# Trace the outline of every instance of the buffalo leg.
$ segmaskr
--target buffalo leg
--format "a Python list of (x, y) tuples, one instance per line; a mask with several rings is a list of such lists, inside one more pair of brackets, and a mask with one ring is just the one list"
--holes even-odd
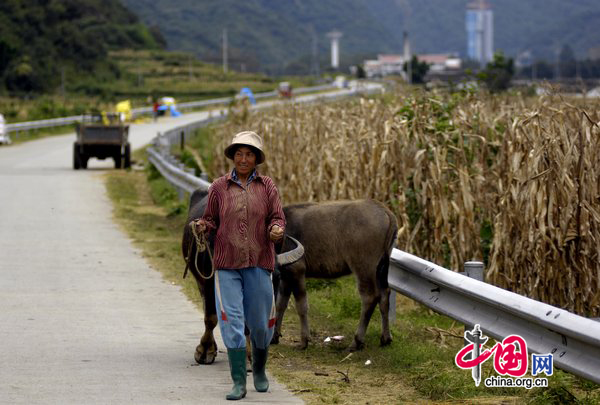
[(375, 282), (364, 281), (360, 280), (359, 283), (359, 288), (362, 303), (361, 308), (361, 313), (358, 327), (353, 342), (349, 348), (350, 351), (361, 350), (364, 346), (364, 340), (367, 328), (374, 310), (380, 298), (376, 293)]
[[(205, 329), (199, 345), (196, 348), (194, 356), (197, 363), (202, 364), (211, 364), (214, 362), (217, 355), (217, 345), (214, 338), (213, 329), (217, 326), (218, 322), (216, 311), (214, 292), (214, 286), (212, 289), (207, 285), (203, 285), (198, 281), (198, 286), (202, 295), (204, 304), (204, 321)], [(213, 280), (206, 280), (206, 283), (211, 283), (214, 281)]]
[(301, 349), (306, 349), (308, 345), (309, 339), (308, 310), (308, 301), (307, 297), (306, 288), (305, 277), (299, 278), (296, 286), (293, 290), (298, 315), (299, 315), (301, 327), (301, 341), (299, 347)]
[(271, 344), (278, 344), (281, 333), (283, 317), (288, 305), (291, 293), (291, 289), (288, 282), (282, 279), (280, 281), (276, 302), (276, 314), (277, 318), (276, 323), (276, 328), (272, 339)]
[(382, 325), (382, 334), (380, 340), (380, 345), (383, 346), (389, 345), (392, 341), (390, 330), (389, 322), (390, 288), (380, 289), (380, 299), (379, 306), (381, 315)]

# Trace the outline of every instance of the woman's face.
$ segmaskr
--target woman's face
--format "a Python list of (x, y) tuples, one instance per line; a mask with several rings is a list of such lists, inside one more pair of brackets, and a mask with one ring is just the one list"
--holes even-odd
[(252, 149), (246, 146), (242, 146), (236, 149), (233, 160), (237, 174), (245, 177), (251, 174), (254, 169), (256, 165), (256, 156)]

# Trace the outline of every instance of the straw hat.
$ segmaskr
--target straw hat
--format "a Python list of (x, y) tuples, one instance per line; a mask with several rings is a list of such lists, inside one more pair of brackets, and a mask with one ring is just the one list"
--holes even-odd
[(226, 157), (233, 160), (234, 154), (237, 147), (242, 146), (247, 146), (251, 148), (255, 152), (256, 156), (256, 163), (257, 165), (265, 161), (265, 155), (263, 151), (263, 145), (262, 138), (256, 133), (252, 131), (244, 131), (235, 135), (230, 145), (225, 149), (224, 153)]

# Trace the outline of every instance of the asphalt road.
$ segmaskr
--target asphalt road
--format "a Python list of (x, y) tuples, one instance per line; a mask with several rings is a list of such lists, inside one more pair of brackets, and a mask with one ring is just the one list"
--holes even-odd
[[(194, 363), (193, 354), (203, 328), (202, 315), (177, 287), (163, 280), (159, 272), (151, 268), (112, 219), (111, 204), (106, 194), (102, 175), (113, 168), (113, 160), (90, 159), (88, 170), (72, 170), (72, 146), (74, 133), (7, 147), (0, 147), (0, 404), (158, 404), (181, 403), (207, 404), (232, 403), (223, 399), (231, 386), (226, 353), (220, 352), (214, 365), (200, 367)], [(160, 131), (201, 118), (206, 114), (196, 113), (176, 118), (163, 118), (156, 123), (131, 126), (130, 139), (134, 149), (147, 143)], [(272, 380), (270, 393), (260, 394), (255, 392), (249, 375), (247, 403), (297, 404), (303, 402)], [(221, 352), (225, 348), (217, 332), (217, 342)]]

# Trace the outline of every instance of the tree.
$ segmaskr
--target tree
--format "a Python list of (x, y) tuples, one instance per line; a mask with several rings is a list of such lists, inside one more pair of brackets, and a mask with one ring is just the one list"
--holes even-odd
[[(422, 84), (429, 69), (430, 65), (425, 62), (419, 61), (416, 55), (413, 55), (411, 61), (411, 83), (418, 84)], [(406, 61), (403, 66), (403, 70), (408, 73), (408, 64)]]
[(496, 52), (493, 61), (487, 64), (486, 68), (478, 74), (478, 79), (485, 84), (490, 91), (494, 93), (506, 90), (509, 86), (514, 73), (514, 63), (512, 58), (505, 58), (503, 52)]

